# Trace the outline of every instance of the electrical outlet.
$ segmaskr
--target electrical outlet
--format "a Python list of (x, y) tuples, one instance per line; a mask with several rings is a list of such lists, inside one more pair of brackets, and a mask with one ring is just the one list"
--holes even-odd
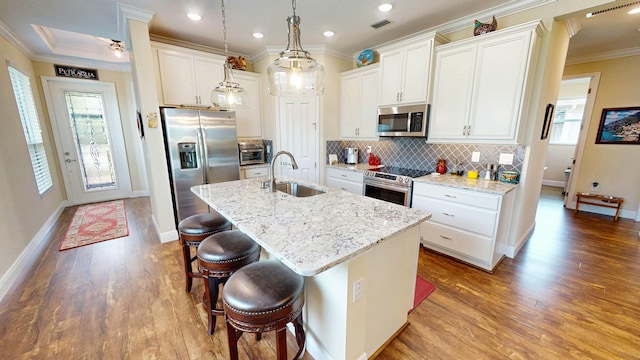
[(367, 146), (366, 149), (367, 154), (370, 154), (372, 151), (372, 146)]
[(514, 155), (512, 154), (505, 153), (501, 153), (499, 159), (499, 164), (510, 165), (514, 164), (513, 163), (513, 159)]
[(363, 294), (363, 283), (364, 279), (360, 278), (353, 283), (353, 301), (354, 303), (362, 298)]
[(472, 152), (472, 157), (471, 161), (474, 162), (479, 162), (480, 160), (480, 152)]
[(592, 184), (591, 191), (595, 192), (598, 191), (599, 185), (600, 185), (599, 182), (593, 182)]

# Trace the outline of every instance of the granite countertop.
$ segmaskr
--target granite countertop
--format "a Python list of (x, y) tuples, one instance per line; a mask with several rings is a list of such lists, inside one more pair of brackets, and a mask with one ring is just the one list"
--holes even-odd
[[(191, 189), (196, 195), (230, 221), (240, 230), (252, 238), (274, 257), (278, 259), (297, 273), (304, 276), (312, 276), (355, 257), (381, 242), (430, 218), (430, 214), (420, 210), (408, 208), (387, 202), (303, 181), (294, 180), (298, 183), (326, 191), (326, 193), (301, 199), (281, 192), (270, 193), (268, 189), (260, 189), (261, 178), (236, 181), (195, 186)], [(293, 181), (288, 178), (279, 178), (278, 181)]]
[(511, 184), (498, 181), (479, 179), (470, 179), (464, 176), (459, 176), (444, 174), (446, 175), (436, 175), (433, 174), (413, 179), (417, 182), (456, 188), (494, 194), (503, 195), (516, 188), (517, 184)]
[(384, 167), (384, 165), (371, 165), (363, 163), (350, 165), (348, 164), (340, 163), (333, 165), (327, 164), (327, 168), (328, 167), (344, 170), (356, 171), (356, 172), (369, 170), (376, 169)]

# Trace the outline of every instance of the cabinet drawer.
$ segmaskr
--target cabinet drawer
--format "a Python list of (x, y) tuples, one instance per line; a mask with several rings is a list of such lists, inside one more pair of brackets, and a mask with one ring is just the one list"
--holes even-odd
[(421, 225), (420, 237), (421, 241), (428, 247), (429, 243), (458, 253), (475, 258), (484, 262), (490, 262), (493, 249), (493, 240), (477, 236), (442, 225), (427, 221)]
[(343, 170), (327, 167), (327, 178), (333, 178), (340, 179), (348, 181), (358, 182), (362, 185), (363, 179), (363, 174), (360, 172)]
[(269, 171), (268, 167), (257, 167), (253, 168), (246, 168), (245, 171), (245, 176), (247, 179), (261, 177), (265, 177), (269, 175)]
[(362, 195), (363, 189), (363, 184), (360, 182), (354, 182), (345, 180), (331, 177), (327, 179), (327, 186), (342, 189), (353, 193)]
[(422, 195), (439, 199), (444, 201), (462, 204), (475, 207), (498, 211), (501, 196), (468, 190), (458, 189), (450, 187), (426, 184), (417, 182), (418, 183), (414, 183), (413, 192), (414, 195)]
[(433, 215), (429, 221), (447, 225), (490, 237), (494, 236), (495, 229), (496, 225), (497, 213), (494, 211), (466, 206), (451, 202), (443, 201), (433, 198), (414, 194), (412, 207), (430, 212)]

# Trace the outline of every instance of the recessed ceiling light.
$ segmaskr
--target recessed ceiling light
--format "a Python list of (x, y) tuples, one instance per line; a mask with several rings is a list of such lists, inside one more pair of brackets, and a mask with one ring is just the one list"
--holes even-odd
[(199, 21), (203, 18), (198, 14), (194, 13), (190, 13), (186, 15), (188, 18), (194, 21)]
[(633, 9), (628, 12), (628, 14), (636, 14), (640, 13), (640, 7)]
[(336, 34), (332, 31), (326, 31), (322, 34), (326, 37), (331, 37), (335, 35)]
[(259, 39), (264, 37), (265, 36), (261, 33), (259, 32), (255, 32), (251, 35), (253, 35), (253, 37)]
[(394, 7), (390, 4), (386, 3), (381, 5), (378, 7), (378, 10), (382, 12), (387, 12), (389, 11)]

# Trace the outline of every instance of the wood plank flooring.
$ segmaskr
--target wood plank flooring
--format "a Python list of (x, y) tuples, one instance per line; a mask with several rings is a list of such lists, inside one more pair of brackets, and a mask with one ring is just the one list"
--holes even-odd
[[(379, 355), (378, 359), (640, 359), (640, 224), (624, 218), (614, 223), (611, 217), (564, 209), (553, 192), (542, 193), (535, 233), (515, 259), (506, 259), (492, 275), (423, 249), (419, 258), (419, 274), (436, 285), (436, 290), (409, 315), (410, 325)], [(24, 270), (22, 277), (0, 304), (0, 359), (226, 359), (228, 354), (224, 321), (219, 318), (214, 336), (206, 336), (206, 317), (200, 300), (203, 292), (201, 281), (196, 281), (192, 293), (185, 293), (180, 248), (176, 242), (160, 244), (150, 220), (148, 198), (126, 199), (130, 236), (63, 252), (56, 251), (76, 208), (67, 208), (50, 234), (48, 246), (36, 264)], [(241, 359), (275, 359), (274, 334), (266, 334), (258, 343), (253, 336), (243, 336), (239, 346)], [(294, 340), (289, 338), (289, 355), (295, 354)]]

